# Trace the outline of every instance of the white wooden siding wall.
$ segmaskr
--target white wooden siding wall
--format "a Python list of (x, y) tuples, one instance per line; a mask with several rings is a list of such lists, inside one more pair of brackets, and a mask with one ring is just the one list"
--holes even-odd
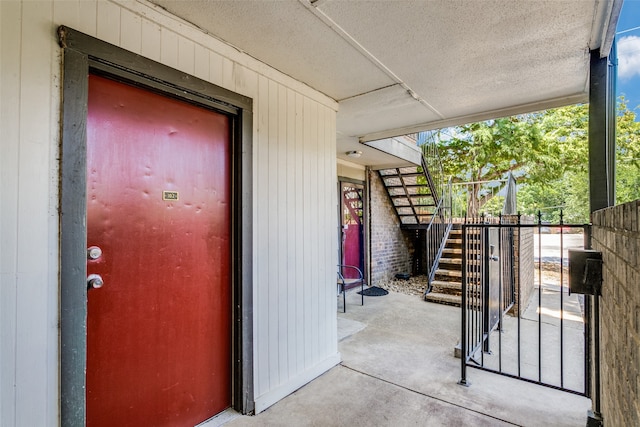
[(220, 42), (150, 4), (134, 1), (50, 0), (0, 1), (0, 124), (1, 133), (0, 158), (0, 278), (0, 426), (57, 425), (58, 415), (58, 222), (57, 205), (60, 84), (60, 53), (54, 32), (59, 24), (68, 26), (254, 99), (254, 337), (256, 411), (262, 410), (338, 362), (335, 307), (336, 218), (335, 103), (323, 95)]

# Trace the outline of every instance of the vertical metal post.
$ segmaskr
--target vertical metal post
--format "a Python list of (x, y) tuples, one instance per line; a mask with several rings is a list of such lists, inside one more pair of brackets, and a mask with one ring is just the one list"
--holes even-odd
[[(584, 357), (585, 361), (584, 368), (584, 389), (586, 397), (591, 398), (592, 396), (592, 328), (591, 324), (592, 314), (592, 299), (585, 295), (584, 300)], [(591, 226), (587, 225), (582, 229), (584, 230), (583, 237), (584, 241), (583, 244), (585, 249), (592, 249), (591, 244)]]
[[(498, 350), (499, 368), (499, 372), (502, 372), (502, 352), (503, 312), (503, 270), (502, 266), (503, 260), (502, 246), (503, 228), (499, 226), (498, 231), (498, 261), (497, 259), (498, 267), (498, 311), (499, 315), (498, 322)], [(502, 225), (502, 215), (500, 215), (499, 225)]]
[(466, 224), (462, 224), (462, 288), (461, 317), (461, 337), (460, 341), (461, 345), (461, 377), (458, 384), (469, 387), (470, 383), (467, 379), (466, 371), (467, 355), (467, 291), (468, 293), (467, 284), (467, 259), (466, 238)]
[[(588, 355), (585, 359), (589, 361), (593, 361), (593, 372), (589, 365), (586, 369), (589, 374), (585, 382), (589, 381), (589, 392), (588, 396), (592, 398), (592, 410), (588, 412), (587, 423), (587, 427), (597, 427), (603, 425), (603, 418), (601, 412), (601, 401), (600, 388), (601, 384), (600, 371), (600, 330), (599, 295), (585, 296), (585, 308), (594, 308), (586, 311), (587, 319), (587, 323), (590, 324), (593, 318), (593, 324), (586, 329), (585, 333), (588, 343)], [(591, 226), (585, 226), (585, 249), (592, 249), (592, 231)], [(593, 373), (593, 388), (591, 388), (591, 371)], [(591, 352), (591, 343), (593, 343), (593, 352)]]
[(592, 301), (591, 297), (584, 295), (584, 317), (585, 321), (584, 336), (584, 353), (585, 357), (584, 370), (584, 391), (585, 397), (590, 398), (592, 397), (592, 364), (592, 354), (591, 350), (592, 344), (592, 330), (591, 325)]
[(489, 310), (490, 296), (490, 259), (489, 254), (490, 242), (489, 238), (490, 230), (489, 225), (487, 222), (482, 229), (483, 230), (481, 256), (483, 269), (481, 283), (483, 292), (481, 304), (482, 310), (482, 325), (483, 353), (490, 353), (490, 314)]
[[(608, 57), (601, 57), (599, 50), (592, 50), (590, 63), (589, 126), (589, 169), (590, 191), (590, 212), (615, 205), (615, 92), (615, 66), (610, 66)], [(589, 412), (587, 426), (602, 426), (602, 416), (600, 412), (600, 379), (599, 316), (599, 296), (593, 296), (593, 345), (594, 378), (593, 411)], [(617, 63), (615, 44), (615, 38), (610, 55), (613, 64)]]
[(541, 226), (541, 213), (539, 210), (538, 215), (538, 239), (539, 243), (538, 252), (538, 317), (538, 381), (541, 381), (542, 337), (542, 321), (541, 317), (542, 309), (542, 303), (541, 299), (542, 291), (542, 271), (541, 267), (542, 257)]
[(610, 53), (607, 59), (607, 113), (606, 118), (607, 130), (607, 169), (609, 176), (608, 183), (607, 181), (609, 198), (608, 200), (610, 207), (616, 204), (616, 150), (617, 116), (616, 112), (617, 108), (616, 90), (617, 78), (617, 43), (614, 38)]
[[(517, 292), (517, 308), (516, 312), (517, 318), (517, 349), (518, 371), (518, 376), (521, 377), (521, 317), (522, 313), (521, 308), (521, 296), (522, 264), (522, 245), (519, 244), (522, 240), (522, 228), (518, 227), (518, 237), (519, 241), (518, 246), (518, 269)], [(518, 211), (518, 215), (517, 224), (520, 225), (521, 223), (521, 215)]]
[[(589, 176), (590, 198), (590, 212), (611, 206), (615, 203), (615, 196), (613, 187), (615, 182), (614, 178), (615, 154), (610, 147), (615, 144), (615, 116), (611, 117), (609, 113), (609, 106), (612, 101), (615, 105), (615, 94), (609, 93), (608, 76), (608, 58), (601, 58), (599, 49), (591, 51), (590, 70), (589, 115)], [(614, 139), (610, 140), (612, 132)]]
[(560, 288), (560, 386), (564, 388), (564, 322), (563, 324), (564, 316), (564, 277), (563, 273), (564, 269), (564, 246), (563, 237), (564, 233), (562, 225), (563, 225), (563, 212), (561, 209), (560, 214)]

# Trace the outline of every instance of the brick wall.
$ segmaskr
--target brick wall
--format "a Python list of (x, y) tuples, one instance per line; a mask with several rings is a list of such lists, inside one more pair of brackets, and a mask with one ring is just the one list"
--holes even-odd
[(600, 344), (601, 372), (601, 406), (605, 424), (611, 426), (640, 426), (640, 231), (640, 200), (598, 211), (592, 214), (593, 232), (592, 247), (603, 253), (603, 287), (600, 302), (601, 340)]
[(370, 211), (370, 283), (375, 286), (379, 281), (393, 278), (396, 273), (404, 272), (411, 273), (413, 249), (412, 238), (412, 232), (400, 230), (400, 223), (377, 171), (369, 171)]
[[(521, 228), (517, 230), (517, 248), (515, 252), (515, 279), (520, 281), (520, 285), (516, 285), (516, 301), (518, 301), (518, 288), (520, 292), (521, 309), (519, 310), (519, 314), (523, 313), (534, 289), (534, 228)], [(530, 216), (521, 216), (521, 224), (530, 224), (534, 223), (534, 217)]]

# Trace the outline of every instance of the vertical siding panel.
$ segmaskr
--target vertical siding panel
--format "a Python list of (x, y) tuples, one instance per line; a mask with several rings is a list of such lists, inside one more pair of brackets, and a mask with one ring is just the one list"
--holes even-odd
[[(336, 110), (330, 109), (331, 119), (330, 131), (328, 136), (331, 140), (330, 151), (328, 159), (331, 170), (331, 174), (334, 180), (331, 205), (333, 214), (328, 218), (333, 218), (330, 228), (333, 230), (332, 239), (332, 243), (328, 249), (328, 255), (334, 266), (338, 263), (339, 253), (339, 242), (337, 233), (339, 220), (336, 214), (339, 205), (338, 200), (338, 195), (336, 190), (337, 186), (337, 175), (336, 154), (337, 142), (336, 138), (337, 132), (336, 126), (337, 114)], [(332, 324), (332, 330), (334, 335), (332, 338), (334, 354), (338, 352), (337, 337), (337, 318), (335, 314), (335, 306), (330, 305), (329, 310), (331, 314)], [(336, 270), (328, 273), (329, 280), (336, 280)], [(335, 301), (335, 294), (331, 290), (329, 296), (329, 301)]]
[(161, 39), (161, 27), (157, 24), (146, 19), (141, 19), (141, 55), (156, 61), (160, 61), (161, 57), (161, 44), (159, 40)]
[(236, 91), (244, 96), (255, 97), (256, 89), (257, 73), (238, 64), (234, 64), (234, 79)]
[(63, 25), (76, 29), (80, 28), (80, 11), (78, 1), (60, 0), (55, 0), (54, 3), (53, 22), (56, 26)]
[(269, 219), (267, 210), (269, 201), (269, 149), (268, 142), (269, 122), (268, 117), (269, 111), (268, 80), (260, 75), (258, 82), (258, 98), (256, 115), (257, 137), (255, 141), (255, 164), (257, 168), (257, 180), (254, 195), (257, 225), (254, 229), (256, 234), (255, 239), (257, 240), (255, 256), (256, 272), (254, 278), (256, 290), (255, 295), (254, 339), (255, 357), (254, 365), (257, 370), (255, 377), (256, 388), (255, 392), (256, 398), (270, 389), (269, 352), (270, 344), (269, 325)]
[(288, 339), (289, 335), (288, 312), (291, 308), (288, 303), (289, 286), (287, 262), (288, 258), (288, 239), (290, 235), (290, 230), (287, 219), (287, 213), (290, 208), (287, 190), (287, 178), (290, 168), (287, 162), (287, 107), (286, 88), (278, 84), (277, 92), (278, 149), (277, 154), (278, 158), (277, 169), (277, 182), (278, 204), (277, 208), (278, 236), (278, 279), (277, 283), (279, 308), (278, 318), (279, 328), (278, 339), (279, 351), (279, 370), (282, 383), (289, 379)]
[(199, 78), (203, 80), (209, 80), (209, 53), (206, 48), (199, 44), (194, 44), (194, 75)]
[(56, 367), (49, 366), (50, 352), (56, 353), (57, 349), (47, 347), (50, 333), (55, 333), (49, 322), (48, 301), (49, 243), (46, 239), (49, 235), (49, 177), (49, 173), (33, 173), (33, 171), (48, 171), (50, 166), (51, 134), (49, 103), (41, 101), (52, 93), (52, 62), (55, 39), (46, 28), (51, 28), (53, 20), (53, 3), (24, 2), (22, 6), (22, 23), (20, 39), (30, 41), (21, 45), (21, 72), (19, 109), (20, 145), (18, 167), (19, 192), (18, 207), (17, 293), (16, 304), (17, 319), (16, 324), (16, 416), (15, 421), (17, 425), (38, 425), (55, 423), (55, 419), (48, 419), (50, 400), (50, 391), (57, 385), (47, 383), (49, 370)]
[(305, 231), (304, 222), (304, 204), (305, 198), (303, 172), (304, 162), (304, 114), (303, 109), (304, 101), (302, 95), (295, 93), (295, 160), (294, 164), (295, 172), (295, 215), (296, 243), (295, 247), (296, 255), (295, 269), (296, 321), (296, 341), (297, 355), (296, 372), (302, 372), (305, 367), (305, 331), (304, 327), (305, 305), (304, 295), (305, 289), (303, 254), (304, 246), (304, 235)]
[[(22, 211), (18, 218), (33, 222), (39, 213), (47, 214), (48, 208), (48, 198), (41, 196), (49, 194), (48, 173), (33, 173), (33, 171), (49, 171), (48, 157), (51, 143), (50, 138), (50, 113), (47, 102), (43, 103), (43, 95), (52, 93), (51, 85), (52, 75), (52, 50), (56, 42), (50, 33), (40, 30), (46, 25), (52, 25), (52, 7), (48, 8), (37, 2), (23, 2), (21, 39), (30, 41), (21, 45), (21, 67), (20, 98), (17, 106), (20, 110), (20, 155), (19, 172), (20, 198), (18, 202)], [(34, 246), (19, 242), (40, 242), (48, 233), (45, 222), (39, 225), (43, 227), (27, 225), (24, 221), (19, 230), (18, 243), (18, 272), (36, 271), (42, 268), (43, 260), (48, 259), (48, 248), (42, 244)]]
[(142, 25), (140, 16), (137, 15), (123, 8), (121, 12), (120, 39), (121, 43), (121, 47), (137, 54), (141, 54), (142, 46)]
[(317, 356), (320, 361), (322, 357), (328, 354), (327, 349), (327, 319), (325, 315), (326, 301), (326, 289), (329, 284), (325, 281), (326, 263), (328, 261), (325, 257), (326, 242), (329, 237), (329, 233), (326, 227), (327, 215), (326, 214), (328, 201), (326, 195), (328, 189), (327, 176), (324, 162), (326, 147), (326, 118), (324, 112), (324, 107), (319, 105), (317, 110), (318, 130), (317, 138), (318, 144), (317, 155), (316, 159), (318, 168), (317, 180), (318, 186), (318, 210), (319, 214), (317, 226), (318, 233), (317, 238), (318, 245), (317, 246), (318, 250), (316, 258), (318, 268), (317, 279), (317, 298), (316, 302), (318, 309), (318, 331), (317, 335), (319, 352)]
[(296, 202), (295, 186), (296, 156), (295, 125), (296, 126), (295, 93), (287, 88), (285, 93), (286, 99), (286, 161), (287, 167), (286, 184), (287, 204), (284, 214), (287, 230), (286, 266), (287, 306), (287, 330), (288, 374), (290, 378), (294, 378), (298, 368), (297, 361), (296, 331), (297, 327), (296, 316), (296, 299), (297, 283), (295, 275), (297, 262), (296, 241), (301, 237), (297, 234), (296, 219), (299, 212)]
[(222, 67), (222, 86), (229, 90), (235, 91), (234, 63), (234, 62), (227, 58), (223, 58)]
[(312, 295), (313, 286), (312, 279), (312, 268), (311, 247), (313, 243), (313, 237), (312, 235), (313, 225), (310, 220), (312, 216), (312, 184), (313, 178), (310, 173), (312, 152), (310, 152), (311, 138), (311, 122), (309, 115), (312, 103), (308, 98), (304, 97), (303, 114), (303, 183), (303, 207), (304, 229), (304, 236), (302, 244), (303, 270), (303, 282), (304, 286), (303, 299), (303, 314), (305, 369), (310, 367), (312, 363), (312, 312), (311, 305), (313, 300)]
[(18, 180), (19, 144), (20, 136), (19, 127), (15, 125), (20, 119), (19, 111), (20, 81), (20, 60), (21, 38), (15, 36), (21, 34), (21, 3), (0, 1), (0, 74), (0, 127), (3, 139), (0, 145), (0, 224), (0, 309), (0, 405), (0, 426), (12, 426), (16, 424), (16, 399), (15, 390), (16, 361), (17, 285), (16, 272), (18, 240), (17, 236), (18, 220)]
[(78, 0), (79, 8), (79, 15), (78, 30), (90, 35), (96, 36), (97, 32), (97, 23), (98, 9), (97, 0)]
[(278, 86), (276, 82), (269, 80), (268, 97), (269, 95), (268, 148), (269, 152), (267, 160), (269, 169), (268, 176), (269, 185), (266, 191), (269, 195), (268, 206), (268, 214), (269, 264), (268, 286), (269, 290), (268, 304), (269, 340), (269, 366), (271, 382), (270, 386), (274, 387), (282, 383), (279, 368), (279, 312), (280, 308), (278, 283), (280, 279), (278, 268), (279, 232), (278, 225), (278, 187), (278, 115), (277, 92)]
[(177, 68), (182, 71), (189, 74), (194, 75), (195, 61), (194, 42), (179, 35), (178, 40), (178, 61)]
[(160, 61), (164, 64), (171, 67), (176, 68), (178, 67), (178, 35), (172, 31), (165, 28), (161, 28), (161, 36), (160, 57)]
[(307, 97), (303, 97), (302, 128), (303, 128), (302, 141), (302, 201), (303, 205), (302, 210), (302, 216), (304, 223), (304, 236), (301, 243), (302, 255), (302, 283), (303, 289), (302, 296), (303, 300), (302, 307), (302, 327), (304, 331), (304, 369), (310, 368), (311, 362), (311, 342), (313, 338), (311, 335), (311, 291), (313, 288), (311, 281), (311, 251), (309, 250), (312, 240), (311, 231), (313, 227), (309, 221), (309, 217), (311, 214), (311, 179), (308, 172), (311, 168), (311, 161), (309, 151), (309, 141), (311, 138), (311, 126), (308, 116), (308, 112), (311, 107), (311, 102)]
[(327, 355), (337, 353), (337, 321), (335, 303), (335, 293), (330, 285), (335, 278), (335, 267), (338, 261), (337, 257), (338, 243), (336, 230), (338, 229), (337, 182), (336, 159), (336, 145), (335, 112), (327, 107), (323, 107), (325, 114), (325, 141), (324, 154), (327, 188), (326, 192), (325, 215), (326, 244), (324, 257), (326, 269), (324, 276), (327, 284), (324, 288), (325, 294), (323, 300), (325, 304), (324, 308), (327, 339)]
[[(223, 66), (224, 58), (216, 52), (210, 52), (209, 59), (210, 67), (209, 76), (210, 76), (209, 80), (219, 86), (224, 86), (223, 81)], [(263, 85), (262, 80), (264, 80), (264, 84), (266, 84), (266, 78), (264, 77), (260, 80)]]
[(318, 137), (319, 133), (318, 112), (318, 105), (312, 101), (308, 115), (310, 122), (310, 139), (309, 144), (310, 168), (307, 172), (310, 176), (310, 192), (313, 200), (307, 225), (312, 229), (310, 250), (311, 266), (310, 264), (311, 276), (311, 298), (309, 307), (311, 312), (310, 329), (308, 332), (312, 335), (311, 352), (313, 365), (319, 361), (319, 331), (321, 327), (319, 323), (319, 290), (320, 282), (318, 274), (319, 273), (318, 244), (324, 237), (320, 232), (318, 225), (319, 221), (319, 212), (320, 206), (318, 201), (320, 196), (318, 179), (319, 175), (318, 164)]
[(119, 45), (120, 41), (120, 7), (110, 2), (100, 1), (97, 6), (97, 37), (112, 44)]

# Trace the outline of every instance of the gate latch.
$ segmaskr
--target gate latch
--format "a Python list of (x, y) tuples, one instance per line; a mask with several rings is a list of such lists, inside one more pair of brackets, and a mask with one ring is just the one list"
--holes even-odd
[(593, 250), (573, 250), (569, 249), (569, 294), (573, 293), (591, 295), (601, 295), (601, 291), (603, 278), (602, 269), (603, 264), (601, 252)]

